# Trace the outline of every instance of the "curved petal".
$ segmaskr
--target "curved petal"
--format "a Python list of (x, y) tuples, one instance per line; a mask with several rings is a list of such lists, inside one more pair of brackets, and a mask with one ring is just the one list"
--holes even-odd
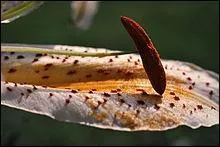
[[(219, 98), (218, 89), (219, 91), (218, 75), (214, 73), (210, 72), (192, 64), (178, 61), (168, 60), (161, 60), (165, 70), (167, 78), (167, 87), (163, 96), (157, 95), (151, 86), (145, 72), (139, 55), (133, 54), (103, 57), (88, 57), (56, 55), (40, 55), (25, 53), (2, 53), (1, 57), (2, 69), (3, 74), (7, 82), (1, 82), (5, 91), (2, 95), (1, 104), (39, 114), (42, 114), (58, 120), (78, 123), (103, 128), (131, 131), (144, 130), (165, 130), (174, 128), (180, 125), (186, 125), (192, 128), (197, 128), (201, 126), (211, 126), (219, 123), (219, 105), (218, 107)], [(61, 50), (75, 50), (83, 52), (97, 52), (97, 49), (84, 47), (56, 46), (50, 46), (50, 48)], [(110, 52), (104, 49), (98, 51), (105, 52)]]

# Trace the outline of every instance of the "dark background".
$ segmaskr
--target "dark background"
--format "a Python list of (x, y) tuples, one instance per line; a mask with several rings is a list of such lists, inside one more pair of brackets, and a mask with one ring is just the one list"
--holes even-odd
[[(134, 50), (134, 45), (121, 23), (120, 18), (121, 15), (129, 16), (143, 26), (146, 30), (154, 43), (160, 54), (161, 58), (185, 61), (196, 64), (206, 69), (219, 73), (219, 1), (201, 1), (189, 2), (185, 1), (169, 2), (117, 2), (105, 1), (99, 3), (99, 9), (89, 29), (85, 31), (73, 28), (71, 21), (71, 15), (70, 2), (47, 2), (39, 8), (26, 16), (19, 19), (8, 24), (1, 24), (1, 42), (6, 43), (52, 44), (74, 45), (83, 46), (105, 48), (116, 50)], [(105, 130), (69, 123), (58, 122), (49, 118), (1, 106), (1, 145), (171, 145), (180, 144), (187, 145), (215, 145), (219, 144), (219, 125), (208, 128), (202, 127), (196, 130), (186, 127), (181, 127), (163, 132), (124, 132), (109, 130)]]

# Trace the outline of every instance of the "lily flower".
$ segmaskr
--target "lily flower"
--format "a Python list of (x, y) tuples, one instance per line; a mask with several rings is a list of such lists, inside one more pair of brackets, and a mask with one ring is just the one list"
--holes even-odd
[(1, 23), (9, 23), (13, 21), (30, 13), (34, 10), (41, 6), (44, 2), (42, 1), (1, 1)]
[[(159, 95), (152, 87), (144, 68), (140, 55), (133, 53), (129, 54), (99, 57), (72, 56), (52, 54), (46, 54), (19, 52), (2, 52), (1, 57), (1, 69), (5, 81), (1, 81), (3, 91), (1, 97), (1, 105), (3, 105), (41, 115), (45, 115), (59, 121), (71, 122), (106, 129), (111, 129), (125, 131), (138, 131), (142, 130), (159, 131), (175, 128), (182, 125), (188, 126), (194, 129), (203, 126), (209, 127), (213, 125), (219, 124), (219, 76), (215, 73), (204, 69), (191, 63), (186, 62), (162, 59), (161, 62), (166, 74), (166, 88), (163, 95)], [(59, 51), (77, 52), (86, 53), (113, 53), (114, 51), (108, 49), (60, 45), (43, 45), (1, 44), (1, 49), (7, 49), (16, 48), (23, 49), (30, 48), (49, 49)]]
[(98, 10), (99, 2), (97, 1), (72, 1), (71, 4), (71, 13), (72, 19), (74, 26), (83, 30), (87, 30), (89, 28), (93, 21), (93, 19), (96, 14)]

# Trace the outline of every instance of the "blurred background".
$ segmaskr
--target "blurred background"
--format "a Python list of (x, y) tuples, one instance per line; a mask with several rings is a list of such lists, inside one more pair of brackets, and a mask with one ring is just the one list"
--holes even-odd
[[(160, 2), (153, 2), (147, 1), (137, 2), (127, 1), (129, 2), (103, 1), (97, 3), (97, 11), (90, 21), (88, 28), (76, 27), (77, 19), (74, 23), (72, 17), (77, 13), (71, 9), (71, 2), (57, 2), (46, 2), (41, 6), (29, 14), (14, 21), (8, 24), (1, 24), (1, 43), (8, 43), (47, 44), (55, 44), (84, 46), (102, 48), (106, 48), (114, 50), (135, 50), (134, 45), (120, 21), (120, 15), (129, 16), (143, 26), (151, 38), (162, 59), (168, 59), (179, 60), (194, 63), (206, 69), (219, 73), (219, 1), (198, 1), (190, 2), (186, 1)], [(219, 145), (219, 125), (208, 128), (202, 127), (196, 130), (186, 127), (181, 127), (163, 132), (124, 132), (94, 128), (76, 124), (59, 122), (46, 117), (37, 115), (14, 109), (1, 106), (1, 145)], [(83, 14), (78, 16), (78, 20), (83, 18)]]

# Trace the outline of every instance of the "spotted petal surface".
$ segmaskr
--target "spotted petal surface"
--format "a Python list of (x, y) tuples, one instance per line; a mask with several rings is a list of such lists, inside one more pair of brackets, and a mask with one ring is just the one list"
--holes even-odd
[[(201, 126), (208, 127), (219, 123), (219, 78), (218, 74), (203, 69), (193, 64), (179, 61), (167, 60), (161, 60), (167, 76), (167, 87), (162, 97), (154, 91), (144, 70), (140, 56), (137, 54), (130, 54), (114, 56), (100, 57), (89, 57), (41, 54), (25, 53), (1, 53), (1, 67), (3, 76), (5, 81), (1, 81), (3, 91), (0, 104), (34, 113), (45, 115), (57, 120), (62, 121), (78, 123), (100, 128), (105, 128), (126, 131), (134, 131), (143, 130), (160, 131), (174, 128), (181, 125), (185, 125), (195, 129)], [(43, 45), (38, 47), (57, 50), (63, 50), (92, 53), (101, 52), (114, 52), (110, 50), (75, 46), (52, 45), (50, 46)], [(32, 45), (18, 45), (21, 47), (29, 47)]]

